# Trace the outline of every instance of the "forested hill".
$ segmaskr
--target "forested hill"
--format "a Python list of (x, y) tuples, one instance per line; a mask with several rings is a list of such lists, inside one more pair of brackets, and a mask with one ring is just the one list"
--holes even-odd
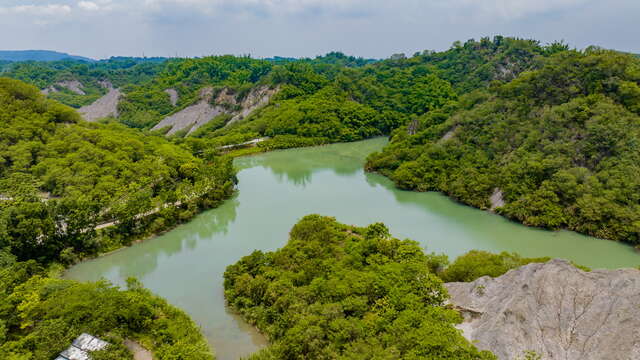
[(410, 122), (414, 117), (443, 108), (455, 102), (459, 96), (472, 89), (487, 87), (493, 81), (509, 81), (521, 72), (541, 66), (544, 58), (554, 53), (567, 50), (567, 46), (557, 43), (542, 47), (537, 41), (497, 37), (492, 40), (484, 38), (479, 41), (470, 40), (464, 44), (456, 44), (449, 50), (439, 53), (427, 51), (407, 58), (403, 55), (395, 55), (386, 60), (351, 68), (320, 63), (290, 62), (273, 68), (261, 81), (278, 87), (278, 93), (264, 109), (258, 110), (241, 122), (226, 127), (224, 119), (215, 121), (192, 135), (214, 139), (223, 143), (232, 143), (263, 136), (274, 137), (274, 142), (264, 147), (284, 147), (315, 143), (356, 140), (376, 135), (387, 134), (392, 130)]
[[(144, 134), (119, 124), (102, 125), (85, 123), (74, 110), (42, 96), (37, 88), (12, 79), (0, 78), (0, 191), (0, 249), (6, 249), (20, 260), (36, 259), (43, 263), (54, 261), (72, 263), (79, 258), (116, 248), (129, 243), (134, 239), (166, 228), (178, 222), (187, 220), (201, 208), (210, 207), (229, 196), (233, 190), (234, 173), (229, 159), (217, 157), (208, 152), (199, 152), (199, 158), (193, 155), (191, 149), (177, 146), (161, 137)], [(113, 224), (99, 231), (100, 224)]]
[[(377, 61), (358, 58), (335, 52), (312, 59), (254, 59), (249, 57), (217, 56), (189, 59), (149, 59), (117, 58), (90, 64), (69, 61), (19, 63), (10, 65), (6, 75), (28, 81), (49, 92), (47, 96), (79, 108), (118, 87), (111, 121), (165, 136), (198, 152), (214, 150), (224, 145), (236, 144), (259, 138), (269, 138), (252, 151), (358, 140), (396, 132), (390, 147), (370, 159), (369, 168), (388, 175), (404, 188), (442, 191), (466, 203), (482, 208), (489, 208), (530, 225), (571, 229), (600, 237), (638, 242), (638, 207), (635, 159), (637, 68), (638, 59), (630, 55), (593, 49), (577, 53), (561, 42), (543, 46), (536, 41), (498, 36), (454, 43), (450, 49), (440, 52), (426, 51), (407, 57), (401, 54)], [(569, 180), (568, 189), (559, 185)], [(597, 123), (604, 131), (594, 130)]]
[(570, 48), (562, 42), (555, 42), (546, 46), (540, 46), (539, 42), (534, 40), (512, 38), (500, 36), (496, 36), (491, 40), (487, 38), (483, 38), (479, 41), (470, 40), (464, 43), (455, 42), (449, 50), (441, 52), (425, 51), (420, 54), (416, 54), (408, 62), (413, 63), (425, 64), (432, 68), (440, 77), (452, 83), (459, 93), (466, 93), (475, 89), (485, 87), (492, 81), (497, 80), (507, 82), (517, 77), (521, 72), (534, 69), (541, 66), (544, 58), (561, 51), (565, 51)]
[[(22, 63), (11, 65), (4, 75), (32, 83), (47, 92), (48, 96), (74, 107), (86, 106), (108, 92), (107, 81), (122, 93), (117, 105), (117, 119), (129, 127), (162, 130), (173, 136), (193, 136), (206, 139), (214, 146), (240, 142), (263, 136), (279, 137), (265, 146), (272, 148), (341, 141), (350, 141), (388, 133), (418, 116), (445, 106), (471, 90), (488, 86), (493, 81), (509, 81), (525, 70), (538, 68), (545, 57), (568, 48), (562, 44), (541, 45), (536, 41), (497, 36), (453, 44), (451, 49), (441, 52), (425, 51), (408, 58), (401, 53), (384, 60), (363, 59), (334, 52), (311, 59), (274, 58), (261, 60), (248, 57), (220, 56), (186, 59), (114, 59), (88, 64), (74, 62)], [(162, 120), (172, 118), (157, 128)]]
[(640, 111), (640, 61), (633, 56), (611, 51), (589, 49), (585, 52), (565, 51), (548, 58), (540, 70), (524, 72), (515, 80), (464, 96), (455, 106), (421, 116), (416, 135), (409, 135), (406, 129), (398, 129), (388, 147), (368, 159), (367, 169), (380, 172), (392, 178), (402, 188), (424, 191), (432, 190), (445, 192), (459, 201), (484, 209), (493, 208), (499, 213), (527, 224), (555, 229), (564, 228), (603, 238), (640, 244)]
[(186, 220), (202, 209), (213, 206), (228, 197), (233, 189), (234, 174), (230, 160), (203, 153), (197, 158), (190, 149), (180, 147), (159, 136), (146, 135), (119, 124), (91, 124), (84, 122), (73, 109), (45, 97), (34, 87), (13, 79), (0, 78), (0, 236), (0, 359), (53, 359), (64, 350), (82, 333), (90, 333), (110, 343), (106, 349), (90, 354), (94, 360), (133, 360), (133, 355), (124, 344), (133, 340), (152, 352), (155, 359), (211, 360), (215, 358), (197, 326), (186, 314), (146, 290), (134, 279), (128, 279), (126, 291), (105, 282), (83, 283), (60, 279), (60, 270), (84, 257), (112, 250)]
[[(20, 80), (36, 86), (44, 92), (51, 98), (76, 108), (90, 104), (106, 93), (110, 87), (121, 87), (126, 85), (144, 83), (157, 75), (164, 65), (165, 58), (144, 58), (114, 57), (109, 59), (93, 62), (80, 61), (69, 59), (49, 62), (39, 61), (13, 62), (5, 65), (1, 75)], [(74, 86), (69, 86), (69, 83), (74, 83)]]
[(55, 51), (43, 50), (0, 50), (0, 60), (17, 62), (22, 61), (47, 61), (70, 60), (75, 60), (91, 62), (96, 60), (85, 57), (72, 55)]

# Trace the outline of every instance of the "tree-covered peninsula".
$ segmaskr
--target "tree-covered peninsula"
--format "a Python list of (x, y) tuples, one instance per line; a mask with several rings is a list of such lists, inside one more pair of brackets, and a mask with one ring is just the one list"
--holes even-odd
[(491, 353), (479, 351), (464, 339), (454, 325), (463, 320), (457, 312), (445, 306), (447, 292), (436, 272), (444, 263), (442, 257), (425, 255), (417, 242), (392, 238), (383, 224), (374, 224), (364, 228), (343, 225), (330, 218), (313, 215), (304, 218), (291, 229), (289, 242), (278, 251), (266, 253), (257, 251), (228, 267), (225, 273), (225, 295), (230, 305), (249, 322), (256, 325), (270, 340), (270, 346), (250, 358), (259, 359), (496, 359)]

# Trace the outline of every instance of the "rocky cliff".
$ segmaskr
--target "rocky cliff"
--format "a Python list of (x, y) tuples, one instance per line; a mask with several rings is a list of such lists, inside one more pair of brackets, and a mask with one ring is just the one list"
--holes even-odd
[(624, 360), (640, 359), (640, 270), (632, 269), (583, 271), (562, 260), (553, 260), (547, 263), (530, 264), (511, 271), (497, 278), (483, 277), (469, 283), (446, 283), (452, 303), (463, 315), (466, 320), (459, 327), (467, 338), (480, 349), (493, 351), (501, 360), (521, 359), (526, 351), (535, 351), (542, 359), (585, 360), (591, 359)]
[(199, 95), (199, 100), (195, 103), (165, 118), (159, 123), (152, 128), (152, 130), (158, 130), (169, 127), (170, 128), (166, 135), (172, 135), (181, 130), (188, 129), (188, 133), (191, 133), (212, 120), (217, 116), (223, 114), (230, 114), (232, 116), (227, 125), (240, 120), (249, 115), (255, 110), (267, 104), (273, 95), (277, 92), (277, 88), (271, 88), (267, 86), (259, 86), (254, 88), (245, 96), (239, 100), (232, 91), (226, 88), (214, 96), (213, 89), (209, 87), (202, 89)]

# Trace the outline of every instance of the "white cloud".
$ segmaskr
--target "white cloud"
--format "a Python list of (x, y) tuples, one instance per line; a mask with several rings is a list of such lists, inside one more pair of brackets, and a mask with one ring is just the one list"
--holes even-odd
[(22, 14), (26, 15), (47, 16), (52, 16), (65, 15), (71, 13), (71, 7), (67, 5), (61, 4), (50, 4), (46, 5), (20, 5), (8, 7), (0, 7), (0, 14)]
[(455, 7), (462, 8), (468, 13), (479, 12), (476, 14), (484, 17), (499, 18), (510, 20), (516, 19), (531, 15), (553, 11), (559, 11), (577, 7), (593, 0), (448, 0), (449, 3)]
[(94, 2), (90, 1), (80, 1), (77, 6), (84, 10), (91, 11), (96, 11), (100, 9), (100, 6)]
[(172, 7), (190, 8), (210, 14), (219, 12), (223, 10), (231, 10), (275, 15), (280, 14), (294, 14), (309, 11), (324, 11), (334, 13), (345, 13), (366, 10), (372, 1), (360, 0), (145, 0), (144, 3), (148, 8), (155, 10), (161, 10), (165, 8)]

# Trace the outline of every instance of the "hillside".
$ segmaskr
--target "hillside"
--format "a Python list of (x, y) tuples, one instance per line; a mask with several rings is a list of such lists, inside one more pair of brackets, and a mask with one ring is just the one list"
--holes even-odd
[(48, 61), (71, 60), (91, 62), (96, 61), (96, 60), (89, 58), (55, 51), (43, 50), (0, 50), (0, 60), (16, 62), (29, 61)]
[[(200, 209), (210, 207), (229, 196), (233, 190), (234, 174), (230, 160), (203, 153), (198, 157), (192, 155), (191, 149), (177, 146), (161, 137), (146, 135), (118, 124), (91, 124), (84, 122), (74, 110), (42, 96), (35, 87), (10, 79), (0, 78), (0, 120), (3, 130), (0, 137), (0, 248), (7, 249), (20, 260), (37, 259), (44, 262), (57, 260), (70, 263), (81, 257), (116, 248), (128, 243), (134, 238), (158, 231), (191, 217)], [(106, 227), (104, 223), (118, 225)]]
[(91, 62), (86, 62), (71, 60), (63, 60), (46, 62), (40, 61), (14, 62), (4, 66), (2, 75), (29, 83), (39, 88), (47, 96), (64, 104), (77, 108), (91, 104), (107, 93), (111, 87), (117, 88), (135, 83), (140, 84), (147, 82), (159, 72), (163, 65), (165, 58), (135, 58), (115, 57), (110, 59)]
[(389, 176), (401, 188), (422, 191), (441, 191), (462, 202), (484, 209), (490, 209), (528, 225), (557, 229), (565, 228), (602, 238), (625, 241), (634, 244), (640, 243), (640, 189), (638, 140), (640, 136), (640, 62), (634, 57), (620, 53), (589, 48), (586, 52), (566, 51), (546, 59), (541, 69), (522, 73), (517, 79), (505, 84), (495, 84), (485, 91), (475, 92), (464, 97), (454, 106), (421, 117), (412, 132), (405, 128), (397, 131), (388, 147), (368, 159), (367, 169)]
[[(67, 63), (23, 63), (11, 67), (6, 75), (33, 83), (50, 97), (75, 107), (86, 106), (94, 102), (98, 108), (109, 97), (103, 83), (108, 80), (122, 95), (117, 103), (107, 111), (94, 112), (97, 117), (112, 115), (127, 126), (145, 129), (161, 130), (171, 136), (193, 136), (206, 139), (214, 146), (238, 143), (261, 137), (285, 137), (263, 145), (270, 148), (353, 140), (384, 134), (411, 121), (415, 117), (447, 105), (469, 90), (486, 87), (493, 80), (510, 81), (522, 71), (539, 67), (541, 59), (566, 48), (563, 44), (541, 45), (536, 41), (496, 36), (492, 39), (470, 40), (465, 43), (455, 43), (451, 49), (441, 52), (425, 51), (407, 59), (404, 55), (395, 55), (385, 60), (362, 59), (336, 52), (310, 59), (273, 58), (261, 60), (248, 57), (220, 56), (186, 59), (129, 60), (115, 58), (84, 66)], [(274, 94), (262, 96), (267, 88)], [(322, 111), (309, 111), (315, 107)]]
[(146, 135), (118, 124), (103, 125), (85, 123), (73, 109), (46, 98), (34, 87), (12, 79), (0, 78), (0, 120), (3, 130), (0, 134), (0, 357), (4, 359), (51, 359), (68, 347), (72, 340), (83, 332), (97, 336), (110, 343), (105, 350), (91, 353), (93, 359), (134, 359), (126, 345), (134, 342), (154, 353), (154, 359), (211, 360), (215, 358), (196, 324), (183, 312), (146, 290), (134, 279), (129, 279), (127, 289), (123, 290), (106, 282), (84, 283), (60, 279), (61, 270), (83, 258), (128, 245), (134, 239), (160, 231), (188, 219), (200, 210), (214, 206), (232, 193), (234, 173), (230, 161), (209, 155), (197, 159), (189, 150), (173, 144), (163, 138)]
[[(75, 62), (16, 63), (5, 74), (34, 83), (52, 98), (82, 109), (85, 119), (115, 118), (127, 126), (164, 135), (199, 151), (261, 139), (255, 151), (349, 141), (390, 134), (399, 127), (390, 146), (382, 154), (371, 157), (368, 168), (392, 177), (400, 187), (423, 191), (436, 189), (473, 206), (490, 209), (530, 225), (552, 228), (566, 228), (605, 238), (638, 242), (637, 199), (631, 195), (638, 185), (627, 180), (612, 180), (612, 174), (633, 174), (633, 155), (625, 163), (609, 161), (619, 154), (632, 154), (635, 124), (626, 119), (620, 139), (601, 139), (604, 143), (590, 143), (585, 132), (594, 132), (586, 122), (571, 125), (580, 109), (589, 108), (588, 118), (608, 117), (601, 122), (608, 131), (616, 131), (613, 118), (636, 117), (634, 58), (623, 54), (592, 49), (585, 53), (571, 52), (563, 42), (542, 46), (537, 41), (497, 36), (454, 43), (450, 49), (441, 52), (425, 51), (408, 58), (400, 54), (377, 62), (334, 53), (312, 59), (253, 59), (249, 57), (217, 56), (189, 59), (152, 59), (114, 58), (89, 65)], [(572, 192), (558, 184), (568, 179)], [(567, 123), (555, 129), (560, 117)], [(630, 62), (620, 69), (615, 62)], [(467, 177), (467, 171), (478, 176)]]

